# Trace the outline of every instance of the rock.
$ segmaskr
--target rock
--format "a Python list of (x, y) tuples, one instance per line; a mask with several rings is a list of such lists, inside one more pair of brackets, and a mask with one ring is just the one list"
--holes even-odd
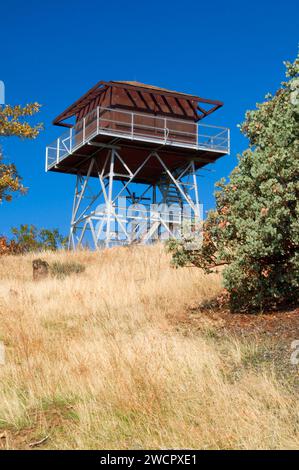
[(33, 271), (33, 280), (37, 281), (43, 279), (47, 277), (49, 273), (49, 264), (45, 261), (41, 259), (36, 259), (32, 261)]

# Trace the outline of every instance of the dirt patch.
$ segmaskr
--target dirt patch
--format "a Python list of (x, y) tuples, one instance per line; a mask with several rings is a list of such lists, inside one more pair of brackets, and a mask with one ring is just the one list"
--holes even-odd
[(224, 330), (225, 332), (245, 337), (250, 336), (256, 336), (260, 341), (265, 337), (275, 338), (276, 337), (281, 340), (290, 342), (299, 338), (299, 308), (295, 308), (290, 310), (270, 312), (263, 314), (254, 314), (232, 313), (227, 309), (201, 309), (191, 308), (186, 313), (185, 321), (193, 323), (208, 321), (220, 330)]
[(28, 414), (30, 414), (31, 425), (26, 425), (20, 429), (16, 429), (11, 427), (0, 429), (0, 449), (18, 450), (21, 449), (25, 450), (44, 449), (51, 448), (51, 444), (60, 432), (63, 432), (64, 426), (69, 427), (70, 423), (78, 420), (72, 406), (60, 407), (49, 406), (47, 409), (34, 410)]
[[(274, 367), (278, 378), (286, 384), (299, 388), (299, 364), (292, 363), (291, 356), (295, 351), (293, 341), (299, 340), (299, 308), (295, 308), (287, 310), (275, 311), (259, 314), (231, 313), (228, 308), (204, 308), (195, 306), (188, 309), (175, 319), (176, 328), (183, 332), (185, 335), (199, 333), (215, 339), (217, 341), (227, 341), (234, 337), (242, 341), (243, 344), (256, 344), (256, 352), (246, 359), (248, 362), (247, 366), (255, 368), (262, 366)], [(299, 360), (299, 352), (297, 356)]]

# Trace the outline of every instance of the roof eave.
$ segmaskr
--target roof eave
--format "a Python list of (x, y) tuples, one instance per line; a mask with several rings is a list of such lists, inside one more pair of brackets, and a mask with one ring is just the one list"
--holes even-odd
[[(154, 95), (166, 96), (170, 96), (177, 99), (182, 99), (196, 102), (198, 106), (198, 111), (202, 113), (198, 116), (198, 120), (200, 120), (223, 106), (223, 102), (216, 100), (212, 100), (188, 94), (173, 91), (147, 87), (123, 83), (119, 83), (114, 81), (100, 81), (90, 89), (76, 101), (53, 120), (53, 124), (56, 125), (66, 127), (72, 127), (72, 125), (67, 123), (61, 122), (73, 116), (74, 114), (85, 106), (84, 100), (91, 99), (108, 88), (111, 87), (133, 90)], [(199, 103), (208, 104), (212, 106), (212, 108), (208, 110), (204, 110), (200, 108)]]

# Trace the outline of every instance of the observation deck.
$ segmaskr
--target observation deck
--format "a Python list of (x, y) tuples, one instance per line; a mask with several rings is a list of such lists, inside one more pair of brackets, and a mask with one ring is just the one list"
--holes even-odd
[[(183, 166), (187, 159), (194, 160), (196, 169), (216, 160), (220, 157), (230, 152), (230, 136), (229, 129), (186, 120), (153, 115), (112, 108), (97, 107), (71, 127), (56, 140), (46, 148), (46, 171), (51, 171), (76, 174), (79, 167), (81, 173), (88, 170), (88, 158), (97, 154), (97, 158), (103, 159), (110, 149), (120, 147), (122, 151), (122, 158), (133, 171), (137, 168), (150, 151), (159, 149), (159, 153), (164, 155), (168, 168), (177, 168)], [(154, 182), (160, 175), (154, 167), (147, 166), (140, 173), (138, 179), (143, 182)], [(121, 172), (118, 178), (121, 179)]]

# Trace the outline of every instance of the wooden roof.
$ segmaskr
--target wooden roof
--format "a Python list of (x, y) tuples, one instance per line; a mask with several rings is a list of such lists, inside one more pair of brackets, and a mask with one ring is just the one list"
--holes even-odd
[(180, 108), (188, 108), (192, 110), (194, 120), (197, 121), (205, 117), (218, 109), (224, 104), (219, 101), (202, 98), (197, 96), (158, 87), (134, 81), (100, 81), (80, 98), (71, 105), (62, 113), (54, 119), (53, 124), (63, 126), (70, 127), (72, 125), (62, 122), (74, 116), (78, 116), (80, 112), (101, 95), (109, 90), (114, 90), (119, 88), (123, 90), (129, 95), (137, 92), (140, 97), (145, 101), (149, 95), (152, 100), (156, 102), (162, 99), (171, 112), (172, 107), (171, 103), (174, 99)]
[(112, 81), (112, 83), (118, 83), (126, 85), (131, 85), (135, 87), (141, 88), (145, 88), (147, 89), (160, 91), (165, 92), (172, 93), (185, 96), (189, 96), (192, 97), (192, 95), (185, 93), (175, 91), (159, 87), (147, 84), (142, 83), (137, 81)]

